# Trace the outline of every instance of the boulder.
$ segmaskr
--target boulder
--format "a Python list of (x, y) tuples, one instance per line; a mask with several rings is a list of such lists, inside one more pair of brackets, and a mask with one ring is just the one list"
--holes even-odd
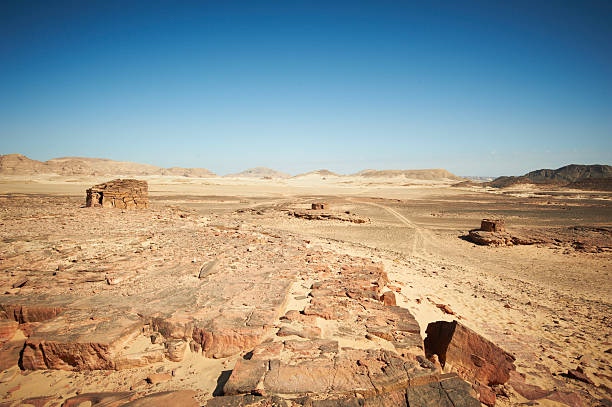
[(4, 319), (0, 321), (0, 344), (9, 340), (13, 338), (17, 331), (19, 325), (17, 321), (13, 320)]
[(480, 335), (456, 321), (449, 322), (443, 321), (438, 321), (429, 324), (426, 330), (427, 335), (424, 341), (425, 352), (427, 357), (437, 355), (442, 367), (455, 371), (464, 379), (473, 383), (477, 382), (489, 386), (506, 383), (510, 377), (510, 373), (515, 370), (514, 362), (515, 358), (510, 354)]
[(43, 369), (84, 370), (115, 369), (117, 361), (121, 359), (129, 342), (141, 334), (143, 325), (141, 319), (136, 315), (127, 314), (110, 317), (80, 310), (72, 310), (65, 312), (61, 315), (38, 326), (27, 340), (24, 348), (21, 362), (24, 369), (34, 370)]

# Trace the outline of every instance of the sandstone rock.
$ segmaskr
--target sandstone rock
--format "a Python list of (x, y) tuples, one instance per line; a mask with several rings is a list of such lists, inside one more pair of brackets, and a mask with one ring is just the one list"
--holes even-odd
[(208, 357), (213, 358), (219, 358), (228, 357), (253, 348), (260, 343), (263, 336), (271, 329), (264, 329), (264, 327), (259, 327), (247, 328), (243, 327), (227, 328), (222, 327), (216, 328), (200, 328), (196, 327), (193, 331), (193, 340), (201, 345), (203, 353)]
[(20, 407), (48, 407), (57, 406), (61, 402), (61, 398), (57, 396), (43, 396), (39, 397), (34, 397), (25, 399), (20, 402)]
[(585, 374), (583, 369), (580, 366), (576, 369), (569, 369), (567, 373), (565, 375), (570, 378), (576, 380), (581, 381), (585, 383), (593, 385), (594, 384), (592, 380)]
[(476, 230), (469, 231), (468, 239), (474, 243), (479, 245), (494, 246), (501, 246), (514, 244), (512, 242), (512, 235), (506, 232), (489, 232)]
[(120, 208), (122, 209), (143, 208), (148, 208), (148, 185), (146, 181), (141, 181), (133, 179), (117, 179), (101, 184), (95, 185), (86, 191), (86, 207), (93, 207)]
[(172, 391), (156, 393), (145, 396), (130, 392), (106, 393), (86, 393), (67, 399), (62, 406), (65, 407), (80, 407), (87, 405), (94, 407), (164, 407), (173, 406), (198, 407), (201, 405), (195, 400), (196, 392), (191, 390), (183, 390), (179, 391)]
[(19, 325), (18, 322), (14, 320), (2, 319), (0, 322), (0, 344), (9, 340), (14, 336), (17, 331)]
[(167, 348), (166, 351), (166, 357), (170, 360), (175, 362), (179, 362), (183, 360), (187, 346), (187, 342), (182, 340), (173, 340), (166, 343)]
[(478, 394), (478, 398), (481, 403), (489, 407), (493, 407), (496, 402), (496, 395), (494, 391), (490, 387), (482, 385), (477, 385), (479, 386), (475, 386)]
[(89, 312), (77, 310), (65, 311), (62, 315), (40, 325), (27, 340), (22, 357), (22, 366), (26, 369), (34, 370), (41, 369), (82, 370), (115, 369), (117, 360), (121, 359), (126, 343), (140, 334), (142, 327), (142, 321), (134, 314), (115, 315), (112, 319), (101, 315), (97, 318)]
[(0, 371), (14, 367), (18, 366), (19, 361), (21, 356), (21, 353), (24, 348), (25, 343), (25, 339), (21, 340), (12, 340), (4, 342), (0, 347)]
[(211, 274), (211, 273), (215, 272), (215, 268), (218, 263), (218, 259), (215, 259), (204, 264), (200, 269), (198, 276), (201, 279)]
[(296, 328), (284, 326), (275, 334), (278, 336), (291, 336), (293, 335), (308, 339), (313, 339), (321, 337), (321, 328), (314, 326), (309, 326), (301, 328)]
[(0, 306), (0, 318), (8, 319), (12, 319), (21, 324), (32, 322), (39, 322), (48, 320), (54, 318), (64, 310), (64, 307), (33, 304), (20, 304), (2, 303)]
[(409, 406), (430, 407), (480, 407), (480, 402), (471, 396), (471, 389), (469, 385), (454, 375), (443, 379), (439, 382), (434, 382), (419, 386), (407, 388), (407, 398)]
[(438, 355), (439, 361), (444, 368), (447, 364), (463, 378), (473, 383), (478, 382), (490, 386), (507, 382), (510, 377), (510, 372), (515, 371), (514, 357), (494, 344), (458, 322), (437, 321), (429, 324), (426, 330), (427, 337), (424, 342), (425, 352), (428, 357), (434, 354)]
[(380, 300), (381, 301), (386, 305), (394, 306), (398, 304), (396, 304), (396, 299), (395, 295), (393, 291), (386, 291), (381, 295)]
[(149, 384), (156, 385), (156, 384), (164, 382), (169, 381), (172, 379), (172, 375), (169, 373), (154, 373), (147, 376), (146, 380)]
[(260, 383), (263, 379), (268, 369), (269, 364), (268, 360), (251, 360), (239, 359), (236, 364), (229, 379), (224, 386), (223, 391), (225, 395), (251, 394), (257, 390)]
[(80, 407), (85, 405), (89, 405), (93, 407), (100, 407), (104, 406), (113, 407), (118, 407), (123, 406), (138, 396), (130, 392), (105, 392), (103, 393), (84, 393), (68, 399), (63, 403), (62, 407)]
[(119, 370), (143, 367), (158, 362), (162, 362), (164, 359), (165, 353), (163, 348), (158, 348), (156, 349), (151, 349), (138, 352), (131, 352), (127, 354), (120, 355), (114, 358), (114, 369)]

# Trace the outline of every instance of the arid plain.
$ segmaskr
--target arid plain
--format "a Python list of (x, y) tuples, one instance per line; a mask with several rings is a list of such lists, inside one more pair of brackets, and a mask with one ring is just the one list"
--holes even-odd
[[(403, 349), (402, 357), (416, 351), (398, 345), (398, 337), (374, 333), (370, 326), (313, 310), (327, 275), (320, 270), (349, 279), (356, 263), (387, 273), (376, 289), (393, 291), (398, 308), (408, 310), (418, 322), (422, 338), (429, 323), (456, 320), (512, 355), (516, 369), (507, 381), (484, 390), (472, 381), (472, 394), (482, 402), (497, 405), (587, 406), (612, 404), (612, 281), (612, 194), (602, 192), (536, 188), (525, 184), (501, 190), (476, 186), (455, 187), (456, 180), (339, 177), (317, 174), (287, 179), (197, 178), (161, 176), (137, 177), (149, 181), (149, 209), (139, 210), (84, 208), (85, 190), (109, 177), (5, 176), (0, 182), (1, 222), (0, 281), (3, 287), (0, 303), (5, 307), (32, 303), (55, 308), (56, 327), (22, 319), (17, 327), (4, 329), (13, 337), (3, 339), (20, 362), (3, 360), (0, 382), (1, 405), (118, 405), (139, 396), (167, 391), (190, 390), (176, 395), (208, 406), (233, 383), (230, 376), (238, 364), (247, 364), (262, 344), (283, 342), (280, 360), (302, 340), (323, 341), (334, 342), (336, 347), (371, 351)], [(69, 341), (69, 335), (105, 335), (105, 328), (118, 336), (123, 353), (115, 358), (112, 365), (88, 369), (65, 358), (54, 365), (48, 354), (38, 358), (36, 346), (51, 334)], [(205, 340), (197, 344), (195, 333), (155, 338), (161, 331), (175, 329), (196, 313), (196, 319), (212, 321), (216, 333), (231, 330), (242, 316), (262, 330), (216, 347)], [(483, 218), (504, 219), (508, 231), (539, 238), (539, 244), (507, 246), (478, 246), (466, 239), (469, 230), (478, 228)], [(327, 202), (329, 218), (315, 219), (303, 217), (315, 202)], [(263, 387), (249, 392), (263, 398), (282, 393), (269, 390), (280, 386), (267, 376)], [(94, 393), (117, 394), (114, 404), (92, 396), (77, 397)], [(141, 335), (124, 334), (135, 323)], [(187, 347), (173, 357), (172, 346)], [(363, 308), (373, 318), (379, 308)], [(134, 322), (131, 312), (147, 321)], [(440, 373), (451, 371), (450, 362)]]

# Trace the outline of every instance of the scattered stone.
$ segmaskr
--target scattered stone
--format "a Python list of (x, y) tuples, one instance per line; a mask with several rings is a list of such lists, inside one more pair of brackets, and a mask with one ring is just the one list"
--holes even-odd
[(29, 279), (27, 278), (22, 278), (16, 282), (12, 284), (12, 288), (20, 288), (24, 286), (28, 283)]
[(575, 369), (569, 369), (565, 376), (569, 378), (593, 385), (594, 383), (585, 373), (582, 367), (580, 366), (579, 366)]
[(446, 304), (436, 304), (436, 307), (441, 310), (446, 314), (451, 315), (455, 315), (456, 313), (452, 310), (450, 306)]
[(201, 279), (214, 272), (215, 271), (215, 267), (218, 263), (218, 259), (215, 259), (204, 264), (200, 269), (198, 277), (199, 278)]

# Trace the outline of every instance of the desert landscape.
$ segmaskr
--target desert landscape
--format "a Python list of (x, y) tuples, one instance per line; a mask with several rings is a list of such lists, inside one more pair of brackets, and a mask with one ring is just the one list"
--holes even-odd
[(323, 170), (292, 176), (261, 168), (221, 177), (203, 169), (169, 169), (97, 159), (68, 158), (39, 162), (20, 155), (0, 156), (1, 239), (0, 244), (0, 387), (0, 406), (481, 406), (612, 406), (612, 289), (610, 269), (612, 253), (612, 211), (609, 166), (575, 166), (487, 182), (465, 180), (444, 170), (364, 171), (346, 176)]

